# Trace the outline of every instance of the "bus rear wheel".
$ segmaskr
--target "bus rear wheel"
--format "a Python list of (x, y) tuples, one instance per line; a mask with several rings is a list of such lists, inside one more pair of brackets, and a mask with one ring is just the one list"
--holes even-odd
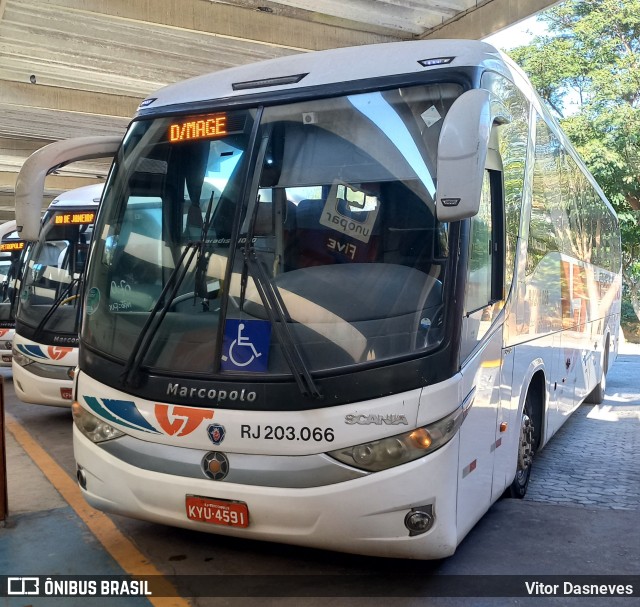
[(517, 459), (517, 469), (515, 477), (508, 490), (508, 494), (513, 498), (523, 498), (527, 490), (533, 461), (535, 436), (533, 420), (533, 404), (531, 392), (528, 392), (523, 408), (520, 430)]
[(594, 404), (598, 405), (603, 403), (605, 398), (606, 386), (606, 377), (608, 370), (608, 362), (609, 340), (607, 339), (603, 356), (602, 364), (601, 377), (599, 383), (595, 386), (593, 390), (585, 399), (585, 403)]

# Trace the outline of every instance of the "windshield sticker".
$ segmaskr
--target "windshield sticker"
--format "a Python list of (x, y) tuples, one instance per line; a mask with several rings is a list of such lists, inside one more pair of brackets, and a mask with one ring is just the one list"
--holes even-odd
[(86, 298), (85, 307), (86, 313), (90, 316), (94, 314), (97, 310), (99, 306), (100, 300), (100, 292), (95, 286), (89, 290)]
[(267, 372), (268, 368), (268, 361), (271, 333), (271, 325), (269, 321), (238, 319), (227, 319), (225, 325), (222, 353), (221, 369), (225, 371)]
[(332, 187), (325, 203), (319, 223), (325, 226), (365, 243), (369, 243), (380, 206), (375, 196), (368, 196), (361, 192), (356, 192), (344, 184), (335, 183)]
[(435, 107), (436, 106), (432, 106), (422, 113), (421, 116), (422, 119), (425, 123), (427, 127), (431, 127), (436, 123), (442, 118), (440, 114)]
[(338, 253), (353, 260), (355, 259), (357, 251), (357, 247), (353, 244), (348, 242), (344, 242), (331, 238), (327, 239), (327, 249), (333, 252)]
[(191, 433), (198, 428), (205, 419), (212, 419), (214, 415), (214, 411), (209, 409), (202, 409), (177, 405), (173, 406), (164, 404), (155, 404), (155, 417), (163, 431), (170, 436), (185, 436)]

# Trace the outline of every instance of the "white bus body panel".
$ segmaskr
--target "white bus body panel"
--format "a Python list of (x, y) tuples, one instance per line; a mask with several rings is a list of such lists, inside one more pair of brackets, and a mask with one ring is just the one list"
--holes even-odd
[[(69, 379), (63, 380), (42, 377), (31, 372), (28, 367), (23, 367), (17, 364), (14, 359), (12, 365), (14, 386), (16, 394), (21, 401), (29, 403), (67, 407), (71, 407), (72, 399), (73, 380)], [(78, 348), (73, 347), (44, 345), (34, 342), (16, 334), (14, 338), (14, 348), (37, 363), (65, 369), (76, 368), (78, 361)], [(63, 398), (62, 393), (67, 393), (68, 398)]]

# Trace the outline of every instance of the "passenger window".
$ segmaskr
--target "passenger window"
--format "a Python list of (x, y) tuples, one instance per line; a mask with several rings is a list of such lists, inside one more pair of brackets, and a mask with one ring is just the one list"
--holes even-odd
[(492, 299), (492, 265), (493, 237), (491, 203), (491, 188), (488, 170), (486, 171), (483, 185), (479, 212), (471, 220), (469, 243), (469, 257), (466, 286), (465, 305), (465, 310), (467, 314), (488, 305)]

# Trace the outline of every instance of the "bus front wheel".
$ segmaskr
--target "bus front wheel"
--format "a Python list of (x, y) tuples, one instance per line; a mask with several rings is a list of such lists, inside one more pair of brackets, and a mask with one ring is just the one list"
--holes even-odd
[(533, 397), (531, 391), (529, 391), (524, 404), (522, 413), (517, 458), (517, 469), (515, 477), (508, 490), (508, 494), (512, 497), (521, 499), (525, 496), (528, 486), (531, 470), (534, 452), (535, 431), (533, 421)]

